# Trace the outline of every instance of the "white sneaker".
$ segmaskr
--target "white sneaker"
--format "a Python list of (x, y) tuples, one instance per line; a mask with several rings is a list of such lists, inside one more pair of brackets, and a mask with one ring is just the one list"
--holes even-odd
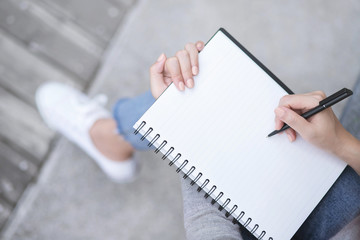
[(55, 82), (42, 84), (37, 90), (36, 95), (36, 101), (39, 112), (46, 124), (51, 128), (59, 132), (76, 144), (91, 157), (92, 157), (101, 169), (113, 180), (120, 183), (133, 181), (137, 172), (137, 163), (132, 159), (120, 162), (110, 160), (97, 150), (90, 137), (89, 132), (92, 125), (98, 120), (104, 118), (111, 118), (111, 114), (102, 107), (106, 104), (107, 98), (105, 95), (100, 95), (92, 99), (75, 89), (63, 84)]

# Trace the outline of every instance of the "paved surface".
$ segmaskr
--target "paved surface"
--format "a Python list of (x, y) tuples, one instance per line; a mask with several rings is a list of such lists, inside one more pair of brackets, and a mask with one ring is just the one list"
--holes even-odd
[[(76, 1), (36, 0), (2, 0), (0, 4), (0, 232), (28, 184), (35, 180), (49, 151), (49, 147), (54, 135), (43, 123), (36, 110), (34, 94), (37, 87), (42, 83), (49, 80), (65, 82), (75, 86), (80, 89), (85, 89), (93, 82), (95, 74), (102, 61), (105, 50), (109, 44), (127, 12), (134, 5), (135, 0), (80, 0)], [(94, 15), (95, 10), (98, 14)]]
[(49, 158), (41, 176), (35, 186), (31, 187), (23, 200), (15, 218), (5, 233), (5, 239), (50, 239), (54, 240), (73, 239), (183, 239), (181, 200), (179, 180), (175, 170), (170, 168), (157, 158), (151, 159), (147, 153), (139, 154), (135, 157), (147, 161), (142, 161), (142, 170), (139, 177), (134, 183), (121, 185), (110, 182), (107, 178), (87, 156), (66, 140), (61, 140), (58, 144)]
[[(91, 95), (101, 92), (108, 94), (110, 98), (109, 108), (118, 97), (133, 96), (148, 89), (148, 68), (163, 51), (170, 57), (187, 42), (200, 39), (206, 41), (220, 26), (224, 27), (267, 66), (294, 91), (298, 93), (321, 89), (330, 94), (343, 87), (351, 87), (360, 71), (360, 24), (360, 3), (353, 1), (307, 1), (295, 2), (273, 1), (230, 1), (222, 2), (213, 0), (185, 1), (168, 1), (164, 0), (152, 1), (140, 0), (125, 18), (103, 59), (103, 63), (95, 74), (89, 91)], [(24, 194), (4, 232), (5, 239), (116, 239), (183, 239), (181, 200), (178, 178), (172, 169), (151, 153), (142, 153), (137, 156), (144, 166), (138, 180), (130, 185), (117, 185), (109, 182), (92, 161), (79, 150), (62, 138), (55, 145), (37, 181)], [(341, 112), (342, 104), (335, 107), (337, 113)]]

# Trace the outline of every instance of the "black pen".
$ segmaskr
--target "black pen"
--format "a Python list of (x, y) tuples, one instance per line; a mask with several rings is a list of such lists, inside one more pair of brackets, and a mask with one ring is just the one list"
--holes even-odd
[[(320, 101), (318, 106), (306, 112), (301, 115), (303, 118), (307, 119), (316, 114), (328, 108), (346, 98), (352, 95), (353, 93), (352, 91), (346, 88), (344, 88), (339, 91), (335, 93), (321, 101)], [(270, 137), (287, 129), (291, 127), (286, 124), (284, 124), (284, 125), (280, 130), (276, 130), (270, 133), (267, 137)]]

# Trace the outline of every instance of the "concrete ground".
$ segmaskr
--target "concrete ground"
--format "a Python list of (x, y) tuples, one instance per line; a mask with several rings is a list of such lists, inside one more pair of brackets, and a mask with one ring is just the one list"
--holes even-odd
[[(207, 41), (220, 26), (225, 28), (296, 93), (320, 90), (330, 94), (343, 87), (351, 88), (360, 70), (360, 3), (356, 1), (246, 1), (232, 0), (226, 1), (204, 0), (193, 1), (167, 0), (150, 1), (140, 0), (127, 17), (114, 40), (90, 90), (91, 95), (101, 92), (106, 93), (110, 99), (109, 107), (118, 97), (133, 96), (149, 89), (148, 68), (163, 51), (170, 57), (187, 42), (199, 40)], [(184, 239), (182, 216), (181, 196), (178, 175), (157, 156), (150, 152), (136, 154), (143, 167), (139, 177), (134, 183), (123, 185), (115, 184), (109, 181), (89, 158), (80, 150), (64, 139), (60, 139), (55, 145), (36, 183), (28, 189), (18, 207), (16, 213), (5, 229), (3, 239)], [(340, 113), (344, 103), (335, 107), (336, 112)]]

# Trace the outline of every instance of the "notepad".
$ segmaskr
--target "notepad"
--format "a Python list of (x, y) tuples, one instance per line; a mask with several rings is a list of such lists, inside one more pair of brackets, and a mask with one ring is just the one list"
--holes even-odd
[(219, 29), (199, 54), (199, 74), (195, 78), (195, 87), (180, 93), (172, 83), (137, 122), (134, 126), (135, 132), (142, 136), (141, 140), (147, 139), (150, 146), (155, 146), (155, 152), (168, 159), (168, 164), (177, 166), (177, 171), (192, 179), (192, 184), (203, 194), (212, 198), (228, 218), (246, 227), (252, 234), (260, 239), (286, 240), (291, 238), (337, 179), (346, 166), (344, 162), (306, 142), (300, 136), (291, 144), (283, 133), (266, 139), (267, 134), (274, 130), (274, 110), (277, 106), (281, 97), (293, 92), (253, 56), (224, 29)]

